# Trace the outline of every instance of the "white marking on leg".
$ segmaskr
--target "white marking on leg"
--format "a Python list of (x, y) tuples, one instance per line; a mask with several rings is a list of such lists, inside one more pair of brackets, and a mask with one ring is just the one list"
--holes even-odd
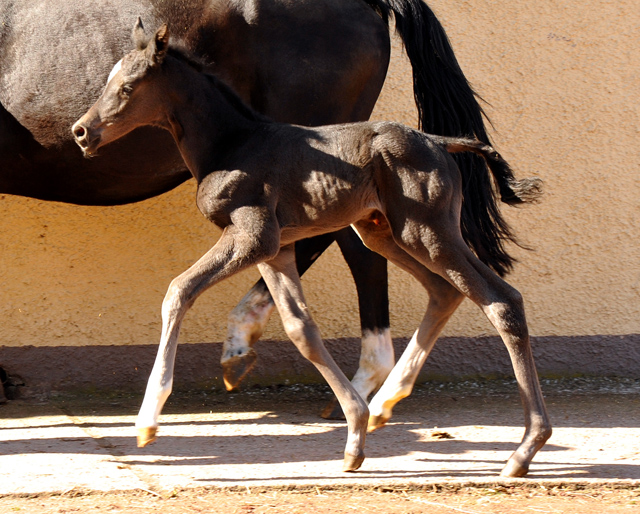
[(426, 350), (417, 344), (417, 337), (418, 331), (416, 331), (398, 361), (389, 374), (383, 385), (371, 401), (369, 407), (371, 416), (379, 416), (386, 419), (391, 417), (392, 410), (396, 403), (410, 394), (419, 373), (428, 355), (430, 348)]
[(180, 278), (186, 274), (182, 274), (171, 282), (162, 304), (161, 312), (162, 322), (162, 328), (159, 346), (153, 368), (148, 381), (143, 402), (135, 424), (138, 429), (158, 426), (158, 419), (164, 404), (172, 391), (173, 377), (177, 345), (181, 322), (186, 312), (184, 301), (182, 297), (183, 289), (180, 284)]
[(229, 317), (227, 337), (223, 344), (221, 363), (223, 364), (233, 357), (240, 357), (247, 354), (253, 345), (263, 333), (269, 318), (274, 309), (274, 305), (268, 292), (251, 289), (234, 309)]
[(373, 331), (367, 330), (363, 332), (361, 352), (358, 369), (352, 380), (352, 384), (361, 397), (366, 400), (370, 394), (382, 385), (394, 366), (394, 350), (389, 328)]
[(136, 428), (142, 428), (157, 427), (159, 416), (164, 405), (172, 390), (173, 374), (173, 368), (169, 369), (164, 366), (163, 359), (158, 355), (151, 374), (149, 378), (143, 401), (136, 422)]

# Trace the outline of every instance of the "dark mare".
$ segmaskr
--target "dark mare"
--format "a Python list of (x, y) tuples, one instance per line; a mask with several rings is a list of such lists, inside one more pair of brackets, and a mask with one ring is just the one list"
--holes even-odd
[[(458, 65), (441, 24), (422, 0), (196, 0), (74, 0), (13, 0), (0, 5), (0, 192), (56, 201), (95, 205), (113, 205), (139, 201), (166, 192), (191, 177), (167, 132), (145, 126), (105, 149), (100, 160), (81, 159), (67, 128), (96, 100), (115, 61), (128, 50), (131, 25), (139, 14), (152, 25), (171, 19), (171, 28), (190, 52), (204, 60), (208, 70), (216, 72), (251, 106), (277, 120), (310, 126), (368, 119), (382, 86), (390, 55), (388, 24), (391, 15), (404, 43), (414, 71), (415, 96), (422, 127), (430, 133), (446, 135), (473, 135), (488, 143), (480, 108)], [(298, 267), (302, 273), (332, 241), (337, 240), (354, 277), (358, 292), (363, 340), (361, 365), (353, 384), (364, 398), (380, 385), (394, 363), (389, 331), (386, 260), (366, 250), (350, 228), (296, 244)], [(480, 259), (501, 274), (508, 270), (512, 261), (501, 244), (511, 236), (497, 209), (486, 173), (474, 173), (485, 166), (481, 158), (465, 155), (458, 162), (476, 195), (462, 207), (469, 212), (462, 233)], [(264, 285), (259, 283), (232, 314), (222, 356), (227, 387), (235, 387), (256, 359), (251, 345), (259, 338), (273, 304)], [(491, 224), (476, 213), (490, 212)]]
[[(427, 135), (399, 124), (364, 122), (311, 128), (275, 122), (251, 109), (219, 78), (203, 72), (203, 66), (169, 44), (169, 31), (165, 24), (148, 40), (139, 19), (132, 34), (137, 48), (116, 64), (101, 97), (73, 127), (73, 133), (85, 156), (90, 157), (103, 147), (141, 126), (157, 126), (170, 132), (198, 185), (197, 204), (203, 215), (223, 231), (218, 243), (186, 271), (172, 281), (162, 305), (163, 325), (159, 349), (136, 424), (141, 447), (156, 439), (159, 415), (172, 387), (174, 364), (181, 321), (198, 297), (210, 287), (248, 267), (256, 264), (274, 299), (286, 332), (302, 354), (316, 366), (336, 395), (347, 419), (348, 433), (343, 470), (358, 470), (364, 459), (364, 446), (369, 412), (365, 402), (328, 354), (304, 299), (295, 260), (294, 242), (352, 226), (366, 245), (413, 275), (429, 292), (429, 304), (414, 343), (427, 351), (465, 296), (478, 305), (497, 330), (509, 351), (524, 405), (526, 432), (502, 473), (508, 476), (524, 476), (533, 457), (552, 433), (532, 357), (521, 295), (478, 259), (464, 241), (461, 230), (462, 206), (474, 194), (449, 152), (473, 152), (485, 159), (503, 201), (510, 204), (528, 203), (540, 196), (537, 180), (516, 180), (507, 163), (490, 147), (477, 140)], [(387, 420), (375, 418), (370, 423), (375, 429)]]

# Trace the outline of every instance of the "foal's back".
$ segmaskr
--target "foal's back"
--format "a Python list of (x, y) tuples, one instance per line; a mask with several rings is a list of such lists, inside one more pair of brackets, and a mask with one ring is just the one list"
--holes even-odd
[(388, 204), (406, 196), (416, 201), (428, 202), (438, 191), (457, 166), (445, 150), (423, 133), (397, 123), (385, 122), (363, 122), (312, 128), (276, 123), (263, 124), (226, 162), (228, 169), (210, 173), (200, 184), (197, 204), (208, 218), (222, 226), (232, 222), (230, 212), (249, 203), (261, 206), (273, 212), (282, 231), (282, 245), (302, 238), (343, 228), (370, 215), (374, 211), (388, 212)]

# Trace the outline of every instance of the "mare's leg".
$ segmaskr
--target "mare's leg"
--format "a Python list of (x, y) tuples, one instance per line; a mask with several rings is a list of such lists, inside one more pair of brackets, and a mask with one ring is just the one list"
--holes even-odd
[(138, 446), (143, 447), (155, 440), (160, 412), (172, 389), (174, 365), (179, 332), (182, 320), (199, 295), (216, 283), (254, 264), (260, 260), (272, 257), (277, 252), (278, 240), (261, 243), (261, 237), (235, 237), (237, 230), (232, 225), (225, 230), (215, 246), (186, 271), (171, 282), (162, 305), (162, 332), (156, 360), (149, 378), (143, 402), (137, 418), (136, 426), (138, 430)]
[(480, 307), (501, 336), (509, 352), (524, 408), (526, 430), (522, 442), (511, 456), (502, 472), (503, 476), (525, 476), (533, 457), (551, 435), (551, 427), (542, 394), (531, 350), (522, 297), (519, 292), (509, 285), (479, 260), (469, 249), (460, 235), (458, 218), (446, 209), (422, 212), (413, 205), (412, 218), (408, 218), (408, 213), (397, 210), (389, 217), (393, 228), (394, 238), (407, 253), (445, 279)]
[[(351, 382), (358, 393), (365, 400), (382, 385), (394, 365), (394, 351), (389, 326), (389, 310), (387, 262), (385, 258), (367, 248), (352, 229), (348, 228), (336, 233), (336, 240), (353, 276), (357, 291), (361, 324), (361, 350), (358, 369)], [(337, 401), (332, 400), (321, 415), (327, 419), (345, 419)]]
[[(224, 383), (227, 390), (234, 390), (255, 365), (257, 355), (253, 347), (263, 333), (274, 307), (273, 300), (263, 279), (260, 279), (242, 299), (229, 316), (227, 337), (223, 344), (221, 359)], [(315, 261), (335, 240), (335, 234), (327, 234), (299, 241), (295, 244), (297, 269), (301, 276)]]
[(368, 413), (366, 404), (347, 379), (324, 346), (318, 328), (310, 316), (302, 290), (299, 275), (296, 269), (293, 245), (281, 250), (276, 259), (258, 264), (260, 271), (268, 286), (280, 314), (286, 332), (304, 357), (313, 363), (325, 379), (337, 397), (345, 413), (348, 426), (348, 436), (343, 467), (344, 471), (354, 471), (360, 467), (364, 459), (364, 450)]

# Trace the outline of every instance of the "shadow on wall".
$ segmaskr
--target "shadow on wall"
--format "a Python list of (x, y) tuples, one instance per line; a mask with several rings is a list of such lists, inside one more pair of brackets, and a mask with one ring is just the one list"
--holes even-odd
[[(157, 351), (157, 345), (128, 346), (36, 347), (2, 347), (2, 374), (5, 396), (15, 395), (19, 391), (25, 395), (46, 395), (56, 391), (103, 390), (118, 391), (143, 391)], [(615, 376), (640, 379), (640, 333), (622, 336), (546, 337), (532, 338), (532, 346), (539, 374), (544, 377), (597, 376)], [(431, 380), (448, 381), (475, 377), (512, 376), (512, 369), (507, 351), (498, 337), (480, 338), (442, 338), (436, 345), (421, 373), (419, 381)], [(312, 364), (301, 357), (290, 341), (259, 341), (255, 346), (258, 356), (256, 367), (246, 380), (244, 386), (307, 383), (324, 383)], [(222, 345), (218, 343), (180, 344), (177, 354), (174, 386), (176, 390), (185, 389), (213, 390), (223, 388), (220, 358)], [(325, 340), (327, 347), (347, 376), (352, 376), (357, 369), (361, 343), (355, 338)], [(407, 338), (394, 341), (396, 355), (400, 355), (407, 343)]]

